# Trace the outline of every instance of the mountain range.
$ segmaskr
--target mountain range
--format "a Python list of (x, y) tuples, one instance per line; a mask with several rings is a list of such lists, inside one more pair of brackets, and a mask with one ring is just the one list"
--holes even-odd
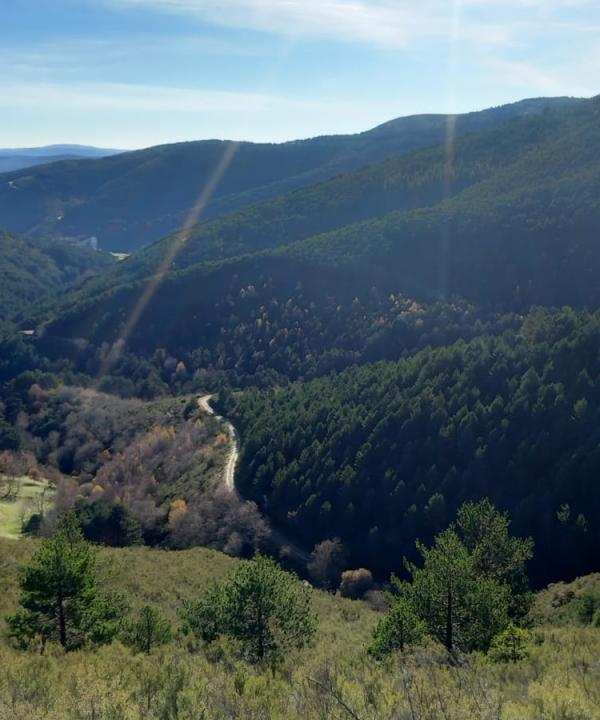
[[(274, 297), (282, 301), (301, 294), (317, 304), (317, 314), (323, 313), (327, 298), (368, 295), (374, 286), (382, 297), (397, 292), (427, 303), (458, 297), (496, 312), (525, 311), (533, 304), (597, 306), (600, 298), (594, 272), (600, 263), (595, 231), (600, 217), (597, 189), (600, 183), (600, 141), (597, 126), (600, 99), (595, 99), (542, 114), (518, 118), (500, 127), (457, 138), (450, 162), (446, 145), (411, 152), (200, 224), (184, 235), (177, 233), (141, 251), (66, 296), (52, 313), (61, 335), (75, 334), (115, 342), (128, 315), (153, 274), (160, 272), (161, 283), (146, 305), (146, 314), (129, 339), (133, 346), (146, 349), (159, 343), (180, 352), (206, 345), (218, 329), (218, 307), (239, 318), (254, 314)], [(255, 288), (250, 298), (243, 290), (250, 286)]]
[(214, 184), (204, 206), (203, 217), (209, 217), (237, 209), (411, 150), (445, 142), (446, 138), (496, 127), (518, 117), (542, 114), (550, 108), (579, 104), (573, 98), (540, 98), (449, 118), (445, 115), (420, 115), (397, 119), (369, 131), (355, 135), (328, 136), (279, 144), (234, 143), (211, 140), (166, 145), (92, 160), (68, 160), (45, 165), (26, 172), (16, 171), (0, 175), (0, 225), (11, 232), (47, 238), (96, 236), (103, 250), (127, 252), (157, 240), (181, 226), (208, 186)]
[(30, 148), (0, 148), (0, 173), (14, 171), (52, 162), (85, 158), (99, 158), (120, 153), (120, 150), (99, 148), (91, 146), (65, 144)]

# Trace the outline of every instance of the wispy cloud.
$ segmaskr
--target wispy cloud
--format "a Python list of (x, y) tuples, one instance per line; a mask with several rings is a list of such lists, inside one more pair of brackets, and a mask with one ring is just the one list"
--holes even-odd
[(539, 94), (591, 95), (600, 91), (600, 0), (54, 0), (40, 4), (40, 33), (29, 33), (26, 4), (13, 0), (13, 23), (0, 21), (0, 103), (4, 144), (37, 144), (36, 136), (50, 143), (61, 139), (117, 146), (148, 144), (197, 137), (279, 140), (331, 132), (353, 132), (405, 113), (470, 110)]
[(331, 112), (340, 108), (339, 103), (320, 101), (301, 100), (268, 94), (218, 91), (205, 91), (189, 88), (177, 88), (162, 86), (128, 84), (124, 83), (66, 83), (22, 82), (16, 83), (0, 82), (0, 107), (12, 109), (37, 109), (45, 107), (58, 107), (62, 110), (119, 110), (176, 113), (263, 113), (270, 110), (286, 110)]
[[(452, 24), (452, 3), (447, 0), (423, 0), (417, 3), (412, 0), (228, 0), (224, 2), (220, 0), (105, 0), (112, 5), (188, 14), (216, 25), (274, 33), (292, 37), (327, 38), (343, 42), (359, 42), (386, 47), (406, 47), (425, 37), (442, 37), (450, 35)], [(505, 28), (499, 23), (475, 19), (464, 27), (464, 36), (474, 42), (505, 43), (509, 39)]]
[(455, 5), (461, 10), (461, 40), (486, 45), (515, 43), (523, 33), (532, 31), (545, 32), (553, 25), (564, 21), (565, 11), (594, 13), (598, 15), (597, 0), (456, 0), (355, 0), (104, 0), (111, 5), (165, 12), (185, 13), (216, 25), (249, 29), (292, 36), (326, 37), (341, 41), (360, 42), (378, 45), (405, 47), (428, 37), (447, 37), (451, 35)]
[(539, 92), (550, 94), (558, 93), (564, 85), (560, 78), (551, 70), (539, 67), (530, 62), (514, 60), (514, 61), (496, 58), (489, 60), (487, 64), (503, 82), (508, 83), (516, 87), (528, 88), (533, 87), (538, 88)]

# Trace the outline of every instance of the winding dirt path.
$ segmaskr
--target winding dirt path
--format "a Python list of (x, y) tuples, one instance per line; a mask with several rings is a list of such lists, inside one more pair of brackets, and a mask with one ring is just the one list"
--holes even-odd
[[(239, 495), (235, 483), (235, 472), (239, 456), (239, 440), (238, 435), (232, 423), (222, 416), (218, 415), (210, 404), (213, 394), (208, 394), (203, 396), (198, 396), (198, 406), (204, 412), (215, 417), (219, 421), (225, 425), (230, 436), (231, 442), (231, 449), (225, 465), (224, 480), (225, 485), (230, 491)], [(306, 564), (310, 561), (310, 556), (306, 551), (275, 528), (271, 528), (271, 538), (274, 543), (281, 548), (286, 548), (293, 555), (302, 562)]]
[(229, 434), (231, 441), (231, 448), (225, 464), (224, 481), (227, 488), (232, 492), (237, 492), (235, 485), (235, 471), (239, 456), (239, 444), (237, 434), (233, 425), (225, 418), (216, 414), (210, 403), (210, 399), (214, 396), (210, 394), (198, 397), (198, 404), (199, 408), (208, 414), (213, 416), (225, 425)]

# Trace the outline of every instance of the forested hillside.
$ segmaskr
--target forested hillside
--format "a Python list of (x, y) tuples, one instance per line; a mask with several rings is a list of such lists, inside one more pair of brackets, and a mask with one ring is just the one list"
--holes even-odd
[(117, 546), (143, 544), (181, 548), (199, 544), (224, 550), (230, 554), (249, 555), (258, 547), (267, 547), (269, 539), (269, 528), (252, 502), (244, 502), (221, 487), (221, 474), (229, 449), (228, 438), (218, 423), (200, 410), (195, 397), (166, 398), (148, 403), (136, 398), (124, 399), (89, 388), (58, 386), (51, 374), (25, 373), (4, 388), (4, 402), (0, 403), (0, 477), (42, 475), (52, 480), (56, 493), (52, 507), (44, 513), (37, 512), (30, 528), (43, 533), (53, 526), (58, 516), (74, 507), (87, 537), (95, 542)]
[[(252, 362), (294, 377), (305, 372), (291, 369), (296, 360), (270, 360), (285, 345), (303, 344), (303, 357), (364, 347), (364, 335), (385, 334), (397, 313), (388, 306), (400, 297), (424, 304), (468, 300), (480, 313), (526, 311), (532, 304), (598, 306), (600, 299), (594, 271), (600, 264), (595, 228), (600, 220), (598, 200), (600, 141), (597, 130), (598, 99), (464, 139), (456, 144), (454, 169), (448, 181), (443, 150), (425, 150), (198, 227), (177, 258), (179, 238), (175, 236), (122, 263), (115, 271), (84, 286), (50, 311), (43, 307), (36, 320), (50, 319), (45, 328), (48, 339), (84, 337), (96, 344), (116, 342), (150, 282), (149, 274), (159, 266), (160, 281), (144, 302), (140, 319), (128, 332), (128, 348), (145, 355), (160, 346), (200, 367), (215, 366), (253, 374)], [(311, 227), (324, 228), (339, 222), (344, 226), (310, 237)], [(373, 219), (351, 224), (357, 213), (376, 213)], [(381, 204), (413, 206), (386, 214)], [(243, 251), (254, 254), (223, 260), (218, 258)], [(391, 354), (378, 357), (395, 357), (396, 346), (380, 345)], [(365, 328), (359, 338), (353, 326), (364, 321)], [(389, 196), (378, 192), (389, 181)], [(161, 268), (161, 262), (172, 257), (174, 263)], [(415, 188), (428, 188), (424, 199)], [(212, 261), (192, 264), (203, 257)], [(270, 244), (273, 249), (254, 252)]]
[(243, 493), (258, 500), (272, 518), (308, 545), (339, 535), (356, 563), (384, 573), (401, 568), (401, 557), (412, 555), (414, 536), (431, 537), (446, 525), (463, 501), (487, 496), (510, 513), (516, 534), (531, 534), (537, 544), (533, 576), (539, 584), (597, 568), (597, 551), (600, 541), (600, 507), (596, 490), (599, 445), (600, 369), (597, 350), (600, 339), (600, 314), (550, 313), (540, 309), (529, 314), (519, 330), (426, 350), (399, 362), (371, 364), (328, 377), (271, 391), (247, 391), (226, 400), (226, 408), (237, 421), (244, 441), (239, 483)]
[(70, 284), (86, 275), (91, 274), (109, 266), (112, 259), (107, 255), (96, 253), (90, 250), (56, 242), (34, 242), (0, 230), (0, 306), (2, 310), (2, 320), (6, 320), (17, 311), (23, 312), (29, 303), (48, 297), (60, 289), (64, 289)]
[[(0, 178), (0, 215), (5, 229), (45, 237), (96, 235), (103, 250), (129, 251), (154, 241), (179, 227), (208, 186), (216, 179), (205, 214), (210, 216), (239, 208), (410, 150), (444, 142), (448, 133), (448, 118), (444, 115), (425, 115), (398, 119), (368, 132), (352, 136), (332, 136), (279, 144), (224, 143), (214, 140), (161, 146), (97, 160), (67, 161), (29, 170), (3, 174)], [(543, 113), (547, 108), (575, 105), (580, 101), (564, 98), (526, 100), (507, 106), (458, 116), (453, 130), (459, 135), (501, 125), (517, 117)]]
[[(458, 138), (455, 144), (417, 150), (200, 224), (186, 234), (173, 234), (51, 302), (44, 301), (20, 314), (21, 326), (37, 328), (32, 339), (3, 338), (6, 359), (0, 366), (8, 395), (26, 395), (32, 383), (40, 383), (40, 368), (53, 374), (52, 382), (87, 383), (108, 392), (151, 400), (165, 394), (218, 392), (221, 409), (237, 423), (243, 447), (237, 482), (243, 498), (256, 501), (265, 514), (309, 552), (315, 543), (339, 537), (352, 561), (384, 576), (401, 569), (418, 536), (428, 540), (446, 526), (462, 502), (488, 497), (510, 513), (517, 533), (533, 536), (539, 548), (532, 571), (536, 584), (594, 570), (600, 539), (593, 483), (598, 464), (596, 432), (600, 290), (596, 279), (599, 271), (600, 101), (597, 97)], [(202, 537), (201, 522), (191, 525), (186, 543)], [(5, 422), (15, 425), (19, 415), (13, 412)]]

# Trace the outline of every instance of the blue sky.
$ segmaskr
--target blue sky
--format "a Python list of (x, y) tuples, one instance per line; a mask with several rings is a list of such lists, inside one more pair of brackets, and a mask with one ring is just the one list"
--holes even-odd
[(361, 131), (397, 116), (423, 112), (463, 112), (539, 95), (600, 95), (600, 0), (0, 0), (0, 148), (70, 142), (129, 148), (176, 141), (216, 137), (262, 141), (279, 141), (320, 134)]

